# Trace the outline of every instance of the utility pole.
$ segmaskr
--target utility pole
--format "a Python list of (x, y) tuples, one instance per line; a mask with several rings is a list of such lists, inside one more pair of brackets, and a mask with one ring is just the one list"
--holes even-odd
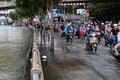
[[(63, 5), (64, 7), (64, 22), (65, 24), (65, 19), (66, 21), (65, 16), (65, 4)], [(65, 3), (65, 0), (64, 1)]]

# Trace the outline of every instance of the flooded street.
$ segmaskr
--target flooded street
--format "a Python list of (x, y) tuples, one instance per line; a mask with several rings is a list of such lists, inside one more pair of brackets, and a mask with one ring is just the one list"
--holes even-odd
[(0, 80), (120, 80), (120, 0), (0, 0), (0, 58)]
[[(85, 47), (85, 43), (84, 42), (79, 40), (75, 37), (74, 36), (74, 40), (72, 44), (68, 43), (66, 43), (66, 41), (64, 37), (61, 37), (57, 34), (55, 34), (55, 52), (53, 53), (47, 48), (39, 50), (42, 55), (45, 54), (48, 56), (48, 60), (46, 62), (42, 62), (45, 80), (120, 80), (120, 63), (113, 58), (110, 53), (110, 48), (105, 46), (104, 47), (104, 42), (103, 38), (98, 47), (98, 48), (97, 52), (87, 51)], [(26, 58), (27, 52), (29, 48), (31, 38), (32, 34), (32, 30), (29, 29), (25, 27), (18, 27), (4, 26), (0, 26), (0, 80), (30, 80), (24, 78), (25, 72), (25, 66), (27, 61)], [(29, 71), (28, 74), (30, 74)]]
[(1, 25), (0, 28), (0, 80), (23, 80), (24, 76), (24, 68), (26, 64), (26, 58), (27, 52), (29, 48), (32, 32), (31, 30), (25, 27), (14, 27), (5, 25)]
[[(55, 52), (56, 53), (52, 54), (49, 52), (45, 52), (45, 54), (48, 53), (48, 61), (44, 68), (45, 74), (45, 80), (120, 80), (120, 63), (113, 58), (110, 53), (110, 48), (105, 46), (104, 45), (104, 41), (103, 38), (100, 44), (99, 44), (97, 52), (87, 51), (85, 47), (85, 43), (83, 42), (82, 42), (75, 37), (74, 36), (74, 40), (72, 44), (64, 42), (66, 41), (65, 38), (61, 38), (61, 37), (57, 35), (55, 41)], [(50, 60), (52, 61), (49, 61)]]

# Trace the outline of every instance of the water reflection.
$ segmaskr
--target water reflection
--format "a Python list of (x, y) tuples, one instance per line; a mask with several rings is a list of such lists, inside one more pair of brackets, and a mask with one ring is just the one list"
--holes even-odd
[(30, 40), (32, 33), (33, 32), (25, 27), (14, 27), (2, 25), (1, 27), (0, 25), (0, 80), (22, 80), (24, 73), (23, 75), (24, 71), (24, 68), (26, 60), (25, 61), (27, 51), (28, 51)]

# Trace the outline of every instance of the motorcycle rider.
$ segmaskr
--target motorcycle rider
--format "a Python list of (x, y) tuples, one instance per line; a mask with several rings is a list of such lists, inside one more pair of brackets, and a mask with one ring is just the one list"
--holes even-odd
[(105, 27), (104, 23), (101, 23), (101, 25), (99, 27), (101, 31), (102, 36), (103, 36), (105, 31)]
[(61, 37), (64, 37), (65, 35), (65, 31), (64, 33), (65, 29), (64, 23), (62, 23), (61, 27), (60, 25), (61, 33)]
[(119, 45), (120, 47), (120, 22), (118, 25), (119, 34), (118, 32), (117, 38), (117, 42), (119, 42), (115, 45), (114, 50), (115, 48), (115, 55), (120, 55), (117, 49), (118, 47)]
[(109, 43), (111, 46), (111, 42), (110, 35), (112, 39), (111, 32), (112, 29), (110, 24), (109, 24), (106, 29), (105, 32), (104, 36), (105, 42), (105, 46), (108, 46)]
[(35, 17), (33, 19), (33, 27), (34, 25), (35, 29), (39, 29), (40, 28), (39, 23), (40, 25), (40, 20), (38, 16), (36, 14)]
[[(114, 24), (114, 28), (112, 28), (111, 33), (115, 36), (116, 40), (117, 40), (117, 35), (119, 31), (118, 29), (118, 25), (116, 24)], [(117, 41), (116, 41), (116, 42), (117, 42)]]
[(86, 27), (86, 31), (85, 36), (86, 34), (85, 40), (86, 40), (89, 45), (90, 43), (90, 33), (91, 35), (94, 31), (95, 33), (95, 31), (89, 23), (87, 29)]
[(100, 43), (101, 39), (101, 32), (98, 25), (96, 23), (95, 26), (95, 32), (97, 37)]
[(117, 40), (117, 35), (118, 33), (117, 24), (114, 24), (110, 34), (110, 37), (109, 37), (111, 41), (110, 47), (111, 47), (113, 51), (114, 49), (115, 44), (116, 46)]
[(68, 23), (66, 28), (65, 29), (66, 39), (68, 43), (69, 40), (69, 34), (72, 33), (73, 29), (71, 25), (71, 23)]

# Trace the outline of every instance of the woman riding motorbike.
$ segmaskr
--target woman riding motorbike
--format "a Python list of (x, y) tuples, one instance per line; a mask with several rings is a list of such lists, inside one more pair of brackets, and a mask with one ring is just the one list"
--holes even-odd
[(110, 38), (112, 42), (111, 43), (111, 47), (114, 51), (114, 47), (117, 43), (117, 37), (119, 30), (118, 32), (117, 26), (119, 25), (115, 24), (112, 26), (114, 26), (111, 31), (111, 35)]
[(90, 42), (90, 34), (96, 31), (93, 29), (92, 28), (92, 27), (89, 23), (88, 26), (86, 29), (86, 31), (85, 35), (86, 35), (85, 39), (89, 45)]
[(108, 46), (108, 44), (111, 45), (111, 41), (112, 42), (110, 38), (111, 32), (112, 29), (110, 24), (106, 26), (105, 34), (104, 34), (105, 46)]
[(88, 27), (86, 31), (86, 39), (85, 37), (86, 43), (86, 48), (90, 50), (95, 51), (97, 50), (98, 43), (98, 39), (96, 35), (95, 31), (90, 24), (89, 26), (88, 24)]

